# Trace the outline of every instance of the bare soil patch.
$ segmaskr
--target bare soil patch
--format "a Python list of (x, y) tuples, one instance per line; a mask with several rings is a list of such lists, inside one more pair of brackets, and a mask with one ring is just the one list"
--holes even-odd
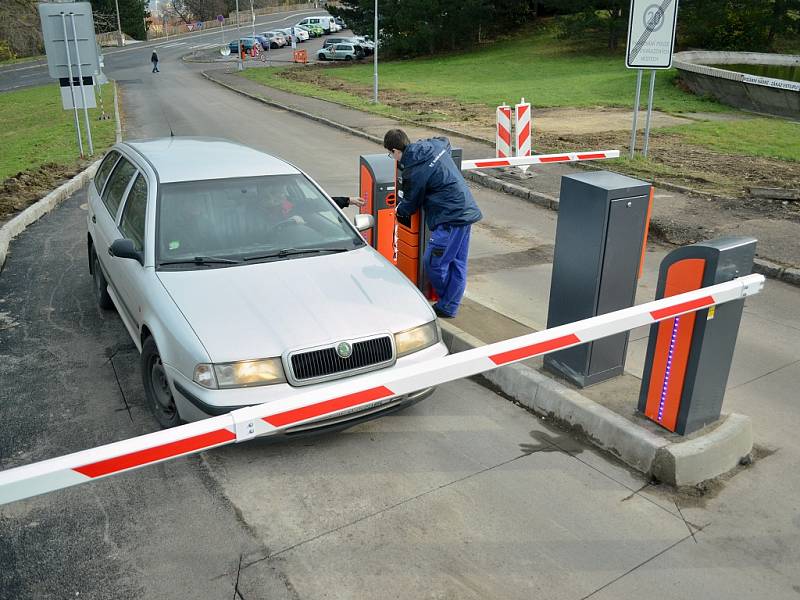
[(49, 193), (65, 181), (73, 177), (89, 164), (78, 164), (67, 167), (53, 163), (47, 163), (37, 169), (21, 172), (7, 179), (0, 184), (0, 224), (8, 220)]
[[(650, 138), (649, 155), (652, 165), (632, 163), (614, 165), (616, 169), (623, 170), (633, 175), (669, 182), (725, 197), (745, 197), (749, 186), (800, 188), (800, 163), (719, 153), (702, 146), (690, 144), (678, 134), (653, 131)], [(542, 153), (584, 149), (619, 149), (626, 153), (630, 144), (630, 111), (600, 107), (593, 109), (534, 109), (534, 150)], [(446, 98), (425, 97), (398, 90), (385, 90), (380, 93), (382, 102), (398, 109), (420, 121), (440, 125), (456, 131), (489, 140), (494, 140), (494, 113), (484, 105), (465, 103)], [(372, 88), (326, 76), (327, 70), (347, 67), (330, 65), (323, 68), (294, 69), (284, 73), (284, 77), (347, 93), (367, 99), (371, 98)], [(655, 112), (652, 127), (662, 127), (690, 123), (692, 119)], [(762, 202), (768, 211), (781, 210)], [(641, 148), (641, 133), (638, 143)]]

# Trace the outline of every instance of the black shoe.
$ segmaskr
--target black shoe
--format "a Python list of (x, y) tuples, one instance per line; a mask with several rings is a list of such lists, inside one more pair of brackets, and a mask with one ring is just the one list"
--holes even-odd
[(450, 319), (455, 318), (455, 315), (451, 315), (443, 312), (437, 305), (433, 305), (433, 309), (435, 313), (438, 317), (446, 319)]

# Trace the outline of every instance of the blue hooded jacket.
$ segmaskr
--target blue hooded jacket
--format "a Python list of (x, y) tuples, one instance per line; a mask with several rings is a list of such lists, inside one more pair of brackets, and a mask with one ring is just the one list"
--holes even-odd
[(424, 207), (426, 224), (431, 231), (442, 224), (457, 225), (465, 225), (475, 223), (481, 219), (482, 215), (460, 171), (452, 160), (450, 141), (442, 137), (436, 137), (409, 144), (404, 150), (399, 165), (398, 176), (400, 187), (400, 201), (395, 209), (399, 216), (409, 216), (417, 212), (420, 206)]

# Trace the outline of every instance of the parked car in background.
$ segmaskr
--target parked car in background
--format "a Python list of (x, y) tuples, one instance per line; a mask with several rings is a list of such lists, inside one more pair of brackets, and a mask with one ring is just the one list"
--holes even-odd
[(375, 45), (372, 41), (364, 36), (354, 36), (354, 38), (358, 43), (364, 50), (366, 55), (371, 55), (374, 53)]
[(308, 24), (306, 25), (295, 25), (295, 27), (305, 30), (309, 33), (309, 36), (314, 38), (322, 36), (324, 32), (322, 28), (315, 25)]
[[(309, 39), (308, 32), (296, 26), (295, 31), (297, 38), (297, 43), (303, 42)], [(283, 33), (288, 43), (291, 44), (292, 40), (292, 28), (283, 28), (276, 31)]]
[(317, 25), (323, 29), (324, 34), (329, 34), (333, 31), (332, 26), (337, 27), (332, 17), (326, 15), (324, 16), (317, 16), (307, 17), (298, 22), (299, 25), (307, 25), (305, 24)]
[[(366, 243), (360, 233), (374, 226), (372, 215), (356, 215), (354, 226), (330, 198), (308, 175), (278, 158), (226, 140), (176, 137), (116, 144), (104, 158), (87, 192), (87, 250), (95, 297), (101, 309), (115, 309), (138, 351), (145, 403), (162, 428), (226, 413), (244, 406), (281, 401), (348, 380), (358, 389), (360, 377), (381, 370), (410, 369), (447, 355), (434, 312), (418, 289), (398, 269)], [(428, 387), (405, 395), (383, 395), (302, 418), (283, 431), (285, 435), (342, 428), (401, 408), (429, 396), (435, 388)]]
[(339, 25), (342, 30), (347, 28), (347, 27), (344, 21), (339, 17), (334, 17), (334, 21), (335, 21), (337, 25)]
[(327, 37), (323, 44), (323, 49), (339, 44), (352, 44), (360, 58), (367, 54), (366, 48), (359, 43), (356, 37)]
[(282, 32), (275, 30), (271, 30), (263, 33), (262, 35), (264, 35), (275, 41), (279, 47), (283, 47), (287, 45), (288, 41)]
[(335, 60), (339, 60), (350, 61), (359, 59), (364, 56), (363, 51), (358, 51), (354, 45), (349, 43), (341, 43), (329, 46), (318, 51), (317, 57), (320, 61)]
[(262, 49), (265, 50), (269, 48), (271, 44), (269, 38), (260, 34), (255, 34), (257, 35), (253, 36), (259, 43)]
[(249, 53), (250, 53), (254, 47), (260, 52), (263, 48), (257, 39), (250, 37), (241, 38), (241, 40), (234, 40), (229, 43), (229, 47), (232, 54), (236, 55), (239, 50), (239, 41), (241, 42), (241, 49)]

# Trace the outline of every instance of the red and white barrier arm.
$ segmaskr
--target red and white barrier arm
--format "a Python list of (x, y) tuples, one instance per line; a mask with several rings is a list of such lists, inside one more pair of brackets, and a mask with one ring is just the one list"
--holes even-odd
[(482, 159), (474, 160), (462, 160), (461, 169), (466, 170), (489, 168), (495, 168), (511, 166), (526, 166), (540, 164), (546, 164), (566, 162), (575, 162), (619, 158), (620, 154), (619, 150), (600, 150), (596, 151), (575, 152), (554, 154)]
[(236, 410), (228, 414), (0, 472), (0, 504), (7, 503), (223, 445), (277, 433), (287, 428), (384, 404), (393, 397), (478, 374), (501, 366), (612, 335), (683, 314), (756, 294), (763, 288), (764, 276), (755, 274), (690, 292), (454, 354), (419, 365), (370, 373), (353, 380), (344, 380), (324, 389), (310, 390), (285, 399)]

